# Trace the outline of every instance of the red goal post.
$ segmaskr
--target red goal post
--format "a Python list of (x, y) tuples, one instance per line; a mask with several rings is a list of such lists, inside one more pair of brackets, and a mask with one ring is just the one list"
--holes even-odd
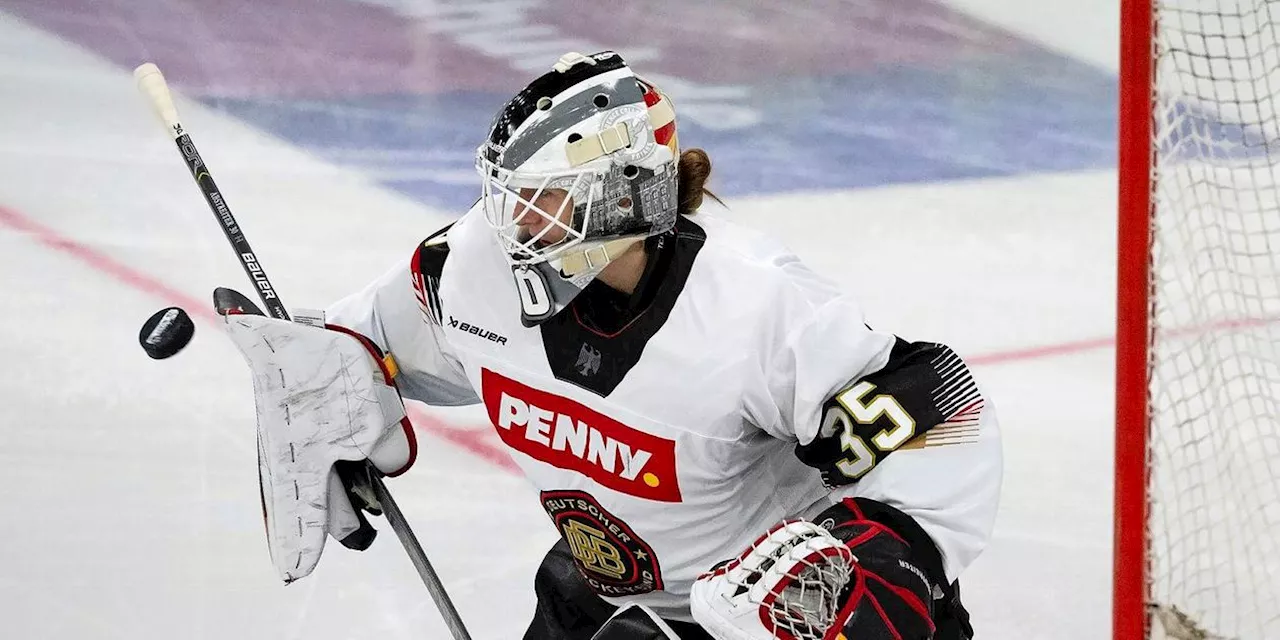
[(1121, 0), (1118, 166), (1118, 248), (1115, 439), (1113, 634), (1115, 640), (1163, 639), (1230, 640), (1280, 638), (1280, 3), (1273, 0)]
[(1154, 13), (1151, 0), (1121, 0), (1120, 75), (1118, 139), (1118, 248), (1115, 439), (1113, 640), (1147, 638), (1146, 598), (1148, 577), (1146, 524), (1147, 506), (1148, 345), (1150, 340), (1151, 236), (1152, 203), (1153, 119)]

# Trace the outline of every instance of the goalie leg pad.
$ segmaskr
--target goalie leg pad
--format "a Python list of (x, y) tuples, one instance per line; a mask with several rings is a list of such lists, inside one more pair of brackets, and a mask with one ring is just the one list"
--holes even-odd
[[(632, 640), (649, 640), (666, 637), (661, 635), (616, 635), (633, 631), (670, 633), (672, 638), (683, 640), (715, 640), (701, 627), (690, 622), (653, 619), (646, 623), (643, 617), (653, 617), (653, 612), (644, 606), (622, 615), (618, 608), (599, 597), (586, 582), (576, 565), (567, 543), (561, 538), (547, 553), (537, 571), (534, 586), (537, 602), (533, 618), (522, 640), (599, 640), (617, 638)], [(631, 604), (622, 609), (632, 609)]]
[(415, 445), (403, 404), (381, 356), (368, 340), (338, 328), (319, 328), (257, 315), (233, 314), (224, 316), (227, 331), (252, 371), (258, 420), (259, 475), (269, 550), (278, 573), (287, 583), (310, 574), (318, 562), (328, 533), (342, 540), (367, 525), (356, 511), (333, 467), (336, 460), (373, 461), (384, 472), (401, 473), (414, 461)]
[(682, 640), (669, 624), (646, 606), (632, 603), (618, 609), (592, 637), (591, 640)]

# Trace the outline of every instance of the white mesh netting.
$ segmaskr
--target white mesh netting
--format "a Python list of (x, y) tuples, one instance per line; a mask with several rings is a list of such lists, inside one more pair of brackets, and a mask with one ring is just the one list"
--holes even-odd
[(1150, 403), (1150, 547), (1153, 638), (1280, 638), (1280, 252), (1280, 38), (1280, 4), (1261, 0), (1179, 0), (1156, 3), (1155, 211), (1152, 250), (1154, 276)]
[(776, 636), (798, 640), (821, 640), (835, 623), (842, 604), (841, 597), (853, 577), (856, 560), (848, 548), (824, 529), (805, 521), (789, 522), (757, 543), (746, 557), (726, 574), (726, 580), (744, 593), (753, 605), (765, 607)]
[(776, 628), (784, 630), (799, 640), (820, 640), (835, 622), (841, 606), (840, 596), (851, 578), (854, 566), (848, 556), (823, 556), (814, 560), (801, 560), (800, 564), (803, 568), (771, 606), (771, 618)]

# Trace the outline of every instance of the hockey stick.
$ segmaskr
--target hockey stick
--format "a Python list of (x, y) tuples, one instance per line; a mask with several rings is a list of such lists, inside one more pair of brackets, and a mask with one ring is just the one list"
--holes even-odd
[(238, 255), (246, 275), (252, 280), (269, 315), (277, 319), (291, 320), (277, 295), (216, 185), (208, 169), (179, 120), (177, 110), (166, 82), (158, 67), (152, 63), (145, 63), (135, 69), (134, 74), (139, 90), (144, 94), (174, 140), (207, 203), (217, 219), (226, 237)]
[(401, 511), (382, 481), (379, 471), (368, 462), (369, 475), (376, 497), (385, 515), (417, 570), (455, 640), (470, 640), (469, 634), (443, 586)]
[[(202, 194), (240, 260), (245, 273), (254, 283), (260, 298), (271, 317), (283, 320), (291, 319), (217, 187), (208, 169), (181, 123), (171, 93), (161, 72), (154, 63), (145, 63), (135, 69), (134, 74), (139, 90), (144, 94), (174, 140)], [(365, 462), (369, 478), (377, 498), (389, 523), (404, 547), (455, 640), (471, 640), (467, 630), (410, 526), (381, 479), (382, 473), (370, 462)]]

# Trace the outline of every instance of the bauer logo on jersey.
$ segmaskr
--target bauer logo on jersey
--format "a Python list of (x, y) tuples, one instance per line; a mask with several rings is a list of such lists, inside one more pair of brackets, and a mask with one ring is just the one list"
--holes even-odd
[(574, 401), (521, 384), (488, 369), (482, 369), (482, 395), (490, 418), (502, 440), (510, 447), (556, 467), (582, 473), (603, 486), (632, 496), (664, 502), (680, 502), (682, 498), (676, 475), (675, 445), (673, 441), (632, 428)]
[(641, 594), (664, 588), (657, 558), (649, 545), (635, 534), (629, 526), (601, 507), (591, 495), (581, 491), (541, 491), (542, 503), (569, 547), (580, 572), (594, 591), (603, 596), (619, 597)]

